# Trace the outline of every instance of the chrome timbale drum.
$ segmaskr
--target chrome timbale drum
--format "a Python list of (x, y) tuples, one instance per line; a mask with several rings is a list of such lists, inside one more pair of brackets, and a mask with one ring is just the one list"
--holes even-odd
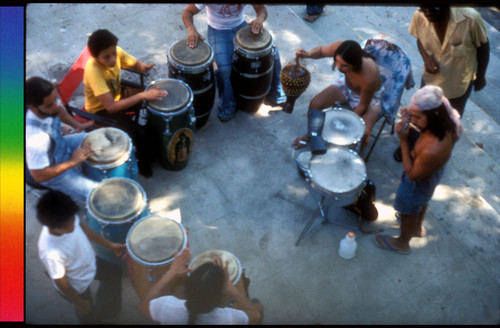
[(347, 147), (359, 153), (360, 142), (365, 132), (365, 123), (361, 117), (352, 111), (340, 108), (334, 108), (325, 111), (325, 119), (322, 133), (322, 137), (328, 146), (334, 146)]
[[(86, 201), (87, 211), (87, 219), (89, 227), (105, 238), (113, 242), (120, 243), (125, 243), (127, 235), (133, 223), (144, 216), (149, 215), (147, 197), (145, 192), (139, 183), (131, 179), (116, 177), (102, 180), (89, 194)], [(119, 260), (113, 253), (96, 243), (94, 243), (98, 255), (114, 262)]]
[(135, 223), (129, 231), (126, 240), (127, 251), (131, 258), (131, 277), (134, 288), (140, 299), (143, 298), (152, 286), (169, 268), (174, 259), (187, 245), (188, 239), (186, 230), (182, 224), (172, 219), (156, 215), (152, 215), (143, 218)]
[(154, 137), (155, 142), (154, 146), (159, 154), (160, 162), (164, 168), (172, 170), (179, 170), (186, 167), (194, 144), (195, 117), (193, 105), (193, 94), (191, 89), (185, 82), (175, 79), (164, 79), (152, 82), (145, 89), (158, 88), (167, 91), (168, 95), (160, 100), (147, 101), (147, 108), (149, 115), (146, 128), (150, 130)]
[(111, 127), (97, 129), (89, 133), (82, 142), (81, 147), (88, 146), (92, 149), (92, 155), (85, 160), (82, 166), (82, 170), (84, 174), (98, 181), (108, 178), (115, 177), (124, 177), (138, 180), (138, 167), (133, 148), (133, 144), (131, 139), (126, 133), (119, 129)]
[(205, 41), (200, 41), (195, 49), (188, 47), (186, 43), (186, 39), (182, 39), (171, 45), (167, 53), (168, 60), (169, 78), (178, 79), (187, 83), (193, 92), (193, 103), (196, 119), (196, 128), (198, 129), (205, 125), (208, 120), (210, 113), (214, 103), (216, 91), (215, 84), (214, 68), (213, 67), (214, 55), (212, 47)]
[(364, 161), (357, 153), (352, 150), (341, 147), (333, 147), (328, 149), (325, 154), (312, 157), (309, 164), (309, 170), (311, 186), (316, 190), (326, 196), (326, 201), (331, 200), (335, 206), (345, 206), (354, 202), (364, 186), (366, 179), (366, 167)]
[(310, 173), (309, 169), (309, 165), (312, 155), (311, 151), (302, 151), (296, 158), (296, 163), (299, 175), (303, 178), (307, 180), (309, 179)]

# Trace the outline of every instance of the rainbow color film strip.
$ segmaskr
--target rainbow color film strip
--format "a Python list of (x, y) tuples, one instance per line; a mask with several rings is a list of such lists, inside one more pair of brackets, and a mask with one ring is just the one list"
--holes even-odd
[(0, 7), (0, 321), (24, 321), (24, 176), (24, 123), (23, 119), (24, 103), (23, 99), (24, 83), (24, 7)]

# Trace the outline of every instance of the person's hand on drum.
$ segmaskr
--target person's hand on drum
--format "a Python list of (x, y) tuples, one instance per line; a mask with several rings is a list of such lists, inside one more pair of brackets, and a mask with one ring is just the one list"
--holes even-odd
[(78, 124), (75, 128), (76, 132), (79, 132), (84, 131), (88, 128), (94, 125), (95, 123), (95, 121), (94, 120), (90, 120), (83, 123)]
[(143, 92), (143, 99), (146, 100), (160, 100), (167, 96), (168, 94), (169, 93), (165, 90), (160, 89), (156, 88), (151, 88)]
[(195, 48), (200, 40), (206, 40), (196, 31), (190, 31), (188, 34), (186, 41), (187, 45), (191, 48)]
[(189, 265), (190, 260), (191, 256), (191, 252), (189, 248), (187, 246), (180, 254), (176, 255), (174, 259), (168, 272), (170, 274), (172, 274), (173, 279), (175, 279), (183, 277), (187, 275), (187, 273), (191, 271), (192, 269), (188, 267)]
[(83, 147), (77, 147), (71, 156), (71, 160), (77, 165), (81, 163), (91, 156), (93, 152), (89, 145), (87, 145)]
[(126, 249), (126, 244), (123, 244), (112, 242), (111, 241), (108, 247), (108, 251), (109, 249), (115, 256), (119, 257), (123, 255), (125, 253)]
[(228, 267), (228, 262), (227, 260), (224, 264), (221, 257), (219, 256), (215, 256), (213, 262), (214, 260), (214, 263), (223, 269), (224, 273), (224, 282), (225, 280), (224, 287), (225, 285), (224, 289), (228, 289), (225, 287), (233, 286), (233, 285), (229, 278)]
[(260, 19), (256, 19), (252, 21), (248, 24), (252, 26), (252, 33), (257, 35), (261, 33), (262, 31), (263, 25), (263, 21), (259, 20)]

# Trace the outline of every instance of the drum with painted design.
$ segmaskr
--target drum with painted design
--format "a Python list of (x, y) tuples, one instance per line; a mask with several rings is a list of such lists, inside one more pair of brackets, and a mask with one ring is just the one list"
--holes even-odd
[(193, 93), (193, 105), (196, 118), (196, 129), (203, 127), (207, 122), (213, 106), (216, 93), (214, 71), (213, 64), (214, 60), (214, 56), (212, 48), (208, 42), (201, 40), (195, 48), (190, 48), (186, 43), (186, 39), (182, 39), (172, 44), (168, 51), (168, 60), (169, 78), (177, 79), (186, 82), (190, 87)]
[(138, 296), (142, 299), (147, 293), (155, 282), (164, 274), (168, 271), (176, 255), (180, 254), (187, 245), (188, 241), (187, 232), (182, 224), (172, 219), (155, 215), (150, 215), (134, 223), (127, 236), (126, 242), (128, 253), (131, 259), (130, 264), (130, 273), (133, 286)]
[(164, 79), (152, 82), (145, 89), (156, 88), (168, 91), (168, 95), (160, 100), (147, 101), (147, 108), (149, 115), (146, 128), (151, 129), (155, 142), (155, 146), (158, 152), (160, 162), (165, 169), (174, 170), (179, 170), (186, 167), (194, 144), (194, 134), (196, 118), (194, 113), (193, 102), (193, 94), (191, 89), (185, 82), (175, 79)]
[(98, 181), (108, 178), (115, 177), (124, 177), (136, 180), (138, 179), (138, 167), (136, 158), (134, 152), (134, 147), (131, 138), (123, 131), (119, 129), (111, 127), (106, 127), (97, 129), (89, 133), (82, 142), (81, 146), (91, 146), (92, 154), (82, 165), (82, 169), (84, 174)]
[[(87, 211), (87, 221), (90, 228), (105, 238), (113, 242), (125, 244), (127, 235), (133, 223), (145, 216), (149, 215), (147, 195), (144, 190), (138, 182), (128, 178), (109, 178), (101, 181), (89, 194), (86, 201)], [(96, 252), (99, 256), (114, 262), (122, 262), (113, 253), (97, 243), (94, 244)]]
[(262, 32), (257, 35), (253, 34), (251, 24), (240, 29), (236, 34), (234, 40), (234, 48), (232, 60), (232, 64), (231, 81), (237, 104), (237, 109), (252, 113), (258, 111), (265, 97), (271, 89), (271, 85), (273, 74), (275, 52), (273, 46), (273, 38), (267, 29), (262, 28)]
[(365, 132), (365, 123), (361, 117), (352, 111), (340, 108), (334, 108), (325, 111), (325, 119), (322, 133), (322, 137), (328, 146), (335, 146), (346, 147), (359, 153), (360, 142)]

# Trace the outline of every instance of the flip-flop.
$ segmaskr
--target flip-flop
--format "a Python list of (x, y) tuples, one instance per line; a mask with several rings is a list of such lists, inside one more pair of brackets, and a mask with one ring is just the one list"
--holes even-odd
[(385, 247), (378, 242), (376, 238), (377, 235), (376, 234), (373, 238), (375, 245), (382, 249), (387, 250), (394, 251), (398, 253), (403, 255), (407, 255), (411, 253), (411, 249), (410, 249), (407, 251), (398, 250), (394, 248), (387, 242), (386, 238), (390, 236), (384, 235), (380, 235), (383, 242), (384, 242), (385, 246)]

